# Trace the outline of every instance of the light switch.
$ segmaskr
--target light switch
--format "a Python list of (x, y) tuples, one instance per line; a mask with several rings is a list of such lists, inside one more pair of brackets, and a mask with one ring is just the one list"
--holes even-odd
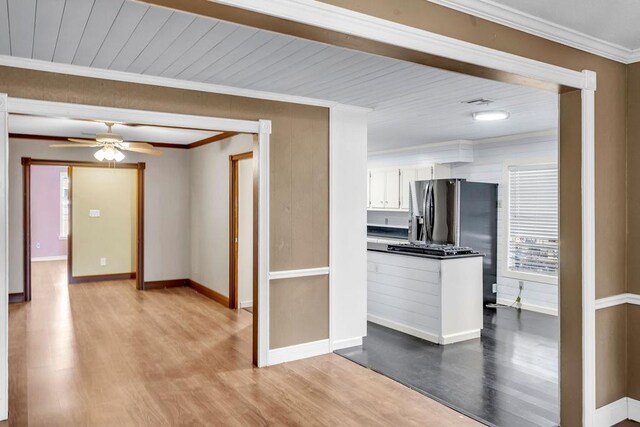
[(95, 209), (91, 209), (90, 211), (89, 209), (89, 217), (94, 218), (100, 217), (100, 210)]
[(106, 258), (105, 257), (101, 257), (100, 260), (100, 266), (106, 266), (107, 262)]

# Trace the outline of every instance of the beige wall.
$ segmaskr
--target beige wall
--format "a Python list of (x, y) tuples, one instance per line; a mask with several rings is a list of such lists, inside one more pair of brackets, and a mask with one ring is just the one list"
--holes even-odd
[[(189, 183), (188, 154), (187, 150), (173, 149), (163, 149), (163, 155), (158, 157), (131, 153), (127, 153), (126, 162), (145, 162), (145, 281), (189, 278), (189, 198), (188, 189)], [(84, 149), (51, 149), (47, 146), (52, 142), (37, 140), (9, 139), (9, 293), (23, 293), (22, 226), (22, 174), (21, 157), (28, 157), (39, 159), (66, 160), (95, 161), (92, 150)]]
[[(136, 258), (137, 185), (137, 169), (73, 167), (71, 171), (72, 205), (71, 237), (72, 241), (72, 272), (75, 277), (136, 272)], [(89, 217), (89, 210), (99, 210), (100, 217)], [(100, 258), (105, 258), (106, 266), (100, 265)]]
[[(270, 349), (274, 349), (311, 341), (323, 340), (329, 338), (329, 307), (328, 276), (314, 276), (312, 277), (272, 280), (270, 290), (270, 308), (269, 343)], [(297, 322), (307, 325), (314, 324), (313, 328), (300, 327)]]
[[(628, 224), (627, 277), (627, 292), (640, 294), (640, 241), (640, 193), (636, 189), (640, 181), (640, 62), (628, 66), (628, 94), (627, 98), (628, 108), (628, 124), (627, 135), (628, 139), (627, 154), (627, 177), (629, 185), (628, 198)], [(627, 361), (628, 365), (627, 396), (640, 401), (640, 307), (635, 305), (629, 305), (627, 309)]]
[(253, 135), (237, 135), (237, 136), (189, 150), (190, 168), (190, 198), (191, 268), (189, 278), (225, 296), (229, 295), (229, 155), (252, 151)]

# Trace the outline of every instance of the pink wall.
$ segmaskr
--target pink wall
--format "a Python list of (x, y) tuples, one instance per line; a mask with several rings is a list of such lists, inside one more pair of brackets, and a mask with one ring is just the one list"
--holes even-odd
[(59, 239), (60, 227), (60, 173), (65, 171), (67, 167), (49, 166), (31, 166), (31, 231), (32, 235), (31, 250), (32, 258), (63, 256), (67, 255), (67, 240)]

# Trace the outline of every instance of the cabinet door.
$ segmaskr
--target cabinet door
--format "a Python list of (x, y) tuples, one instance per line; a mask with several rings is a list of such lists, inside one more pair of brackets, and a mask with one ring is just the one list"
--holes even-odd
[(400, 188), (401, 202), (400, 209), (409, 209), (409, 183), (416, 180), (417, 174), (416, 169), (412, 168), (406, 168), (401, 170), (401, 184)]
[(390, 209), (399, 209), (400, 205), (400, 169), (394, 169), (392, 170), (388, 170), (385, 174), (385, 208)]
[(370, 208), (385, 208), (385, 170), (371, 170), (369, 183), (370, 187), (369, 191), (370, 197)]
[(434, 179), (444, 179), (451, 178), (451, 169), (449, 165), (445, 164), (435, 164), (433, 167), (433, 171)]

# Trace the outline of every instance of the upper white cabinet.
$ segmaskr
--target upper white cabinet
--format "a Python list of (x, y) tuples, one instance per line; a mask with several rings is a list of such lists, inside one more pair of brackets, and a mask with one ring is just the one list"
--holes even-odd
[(371, 170), (369, 173), (369, 202), (368, 207), (374, 209), (385, 209), (385, 202), (386, 170)]
[(368, 208), (374, 210), (379, 209), (402, 210), (408, 210), (409, 206), (409, 183), (418, 180), (424, 180), (450, 177), (450, 168), (446, 165), (435, 165), (424, 167), (390, 168), (378, 169), (370, 169), (368, 177)]

